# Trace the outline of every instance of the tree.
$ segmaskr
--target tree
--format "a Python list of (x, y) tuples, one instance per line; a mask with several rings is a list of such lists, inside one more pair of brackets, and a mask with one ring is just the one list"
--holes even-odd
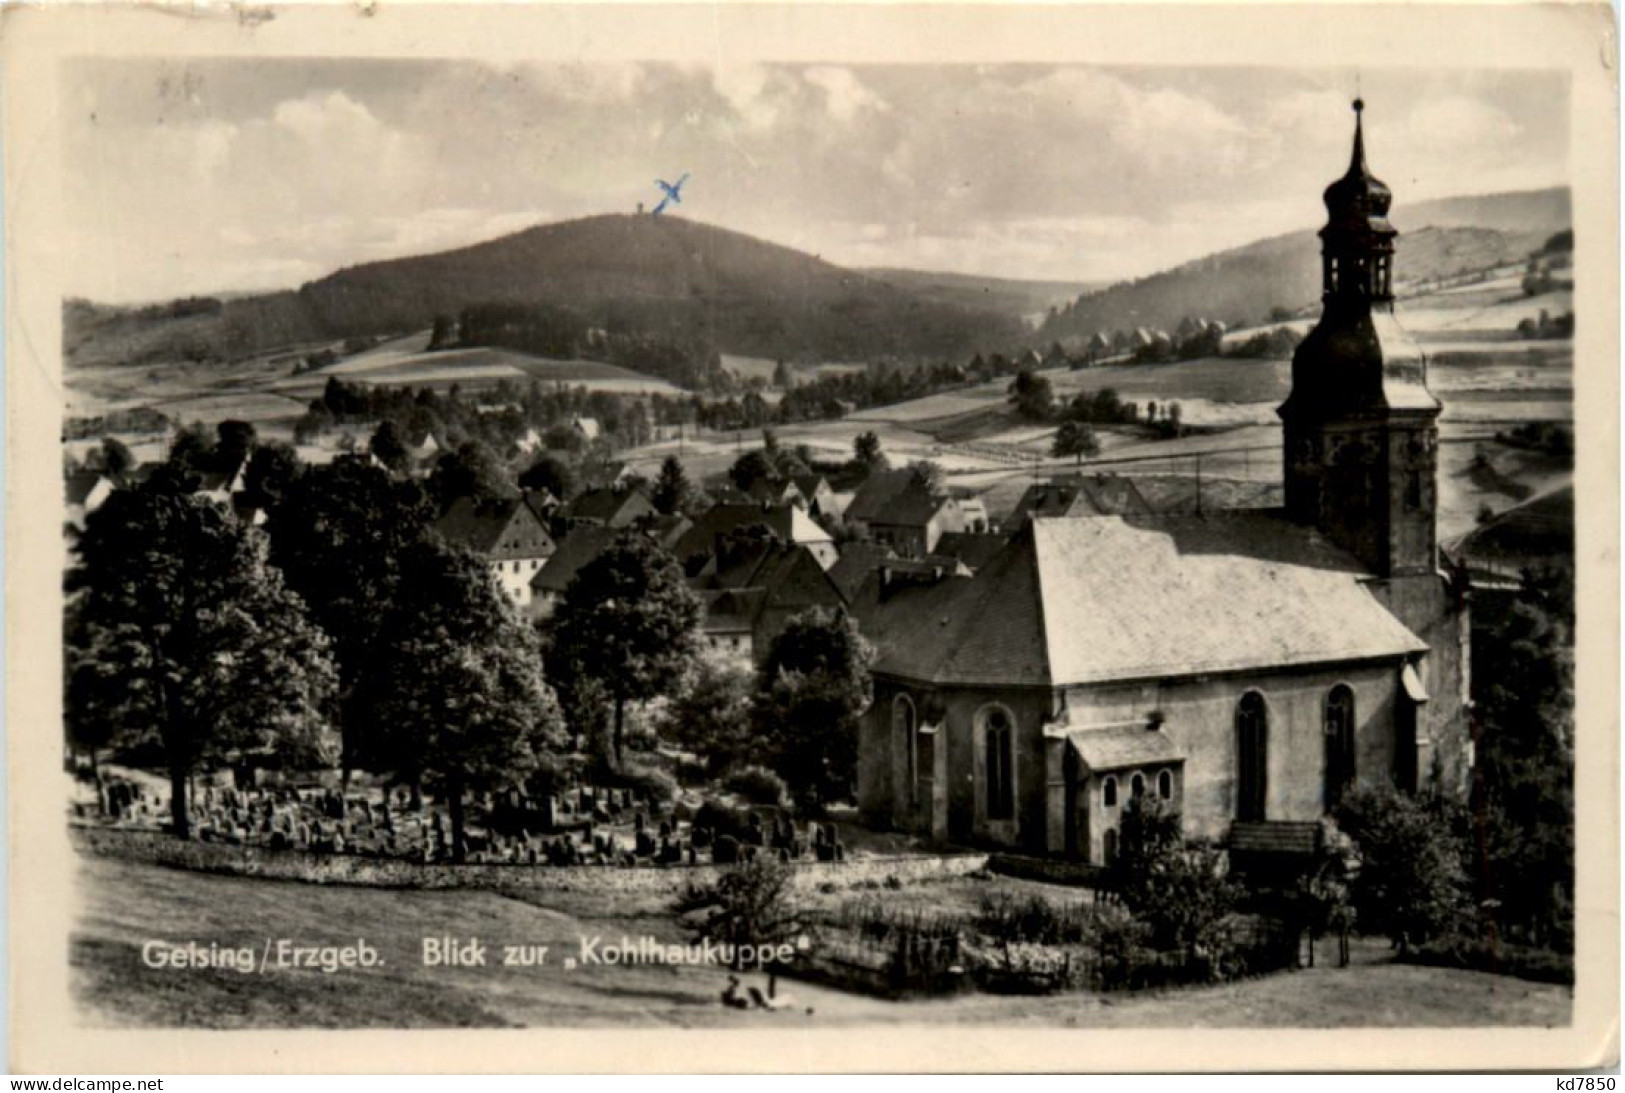
[(691, 487), (683, 463), (674, 455), (668, 455), (662, 462), (652, 495), (653, 504), (661, 512), (669, 515), (681, 513), (688, 504), (691, 493)]
[(1449, 803), (1438, 797), (1417, 798), (1387, 789), (1366, 789), (1347, 793), (1336, 811), (1337, 826), (1355, 842), (1361, 862), (1352, 887), (1352, 900), (1361, 925), (1386, 932), (1401, 952), (1458, 928), (1467, 912), (1467, 879), (1462, 865), (1465, 850), (1457, 833), (1461, 823)]
[(856, 461), (866, 469), (875, 470), (884, 458), (880, 439), (874, 431), (867, 431), (857, 435), (854, 439), (854, 456)]
[(102, 471), (115, 478), (120, 478), (134, 469), (137, 463), (132, 451), (117, 437), (109, 436), (103, 438), (101, 448)]
[(800, 799), (815, 806), (846, 793), (855, 777), (858, 720), (873, 694), (869, 668), (876, 654), (845, 611), (814, 608), (791, 618), (772, 642), (758, 676), (751, 714), (758, 742), (772, 757), (772, 764)]
[(776, 364), (772, 379), (773, 385), (781, 390), (789, 390), (795, 386), (795, 376), (794, 371), (785, 360), (781, 359)]
[(1078, 464), (1086, 457), (1094, 458), (1100, 451), (1099, 441), (1089, 425), (1074, 421), (1062, 422), (1055, 436), (1051, 454), (1057, 457), (1075, 456)]
[(543, 679), (540, 643), (535, 631), (515, 614), (484, 563), (470, 552), (431, 541), (412, 546), (403, 559), (400, 592), (383, 629), (384, 639), (368, 659), (360, 690), (376, 709), (379, 729), (372, 746), (373, 765), (415, 786), (427, 780), (443, 797), (450, 812), (453, 861), (464, 860), (466, 839), (465, 797), (469, 792), (494, 791), (522, 785), (547, 752), (564, 743), (557, 701)]
[(776, 473), (772, 461), (762, 450), (754, 449), (744, 453), (734, 462), (729, 471), (729, 478), (739, 490), (748, 492), (758, 481), (770, 480)]
[(753, 680), (750, 673), (701, 659), (667, 707), (659, 734), (665, 739), (702, 757), (710, 773), (719, 774), (751, 756), (752, 746), (750, 710)]
[(524, 491), (546, 490), (562, 502), (568, 500), (575, 489), (575, 473), (568, 462), (544, 450), (519, 477), (518, 485)]
[(700, 600), (689, 587), (677, 562), (639, 533), (622, 534), (572, 579), (549, 623), (552, 654), (567, 672), (597, 680), (609, 697), (614, 714), (607, 756), (616, 768), (622, 763), (626, 703), (647, 700), (669, 689), (698, 657), (698, 630), (703, 613)]
[(178, 490), (173, 476), (157, 476), (138, 489), (117, 491), (88, 518), (79, 545), (81, 565), (69, 575), (69, 593), (82, 595), (70, 640), (70, 717), (91, 707), (91, 717), (116, 717), (130, 743), (153, 742), (161, 749), (170, 779), (172, 827), (177, 837), (188, 838), (187, 781), (196, 770), (213, 768), (247, 752), (268, 748), (296, 754), (314, 751), (334, 677), (327, 640), (308, 619), (303, 604), (269, 563), (263, 534), (234, 520), (206, 500)]
[(249, 504), (268, 511), (280, 503), (290, 485), (305, 469), (294, 447), (282, 442), (272, 441), (255, 448), (244, 474), (244, 492)]
[(917, 460), (910, 464), (910, 469), (917, 481), (934, 497), (944, 496), (947, 491), (947, 483), (946, 472), (939, 463), (929, 460)]
[(369, 452), (389, 469), (398, 473), (406, 471), (410, 467), (411, 457), (405, 442), (395, 424), (392, 420), (384, 420), (379, 425), (369, 440)]
[(169, 447), (167, 462), (173, 467), (181, 471), (193, 484), (194, 490), (204, 475), (213, 470), (215, 458), (214, 445), (209, 434), (201, 424), (195, 422), (178, 430)]
[(1499, 924), (1524, 941), (1560, 949), (1572, 946), (1574, 875), (1574, 597), (1572, 573), (1528, 573), (1515, 597), (1488, 601), (1474, 612), (1473, 657), (1476, 709), (1480, 727), (1472, 797), (1474, 829), (1468, 842), (1479, 900), (1493, 900)]
[(1218, 854), (1208, 848), (1188, 846), (1183, 838), (1181, 816), (1145, 794), (1129, 800), (1120, 819), (1118, 852), (1111, 869), (1115, 888), (1126, 909), (1150, 928), (1150, 941), (1154, 948), (1182, 952), (1187, 960), (1207, 962), (1207, 978), (1224, 978), (1223, 958), (1228, 945), (1222, 935), (1223, 918), (1234, 908), (1240, 893), (1223, 875)]
[(222, 473), (231, 473), (241, 466), (250, 456), (258, 442), (257, 430), (251, 423), (227, 418), (216, 425), (217, 441), (213, 455), (214, 468)]
[(478, 503), (511, 499), (517, 491), (504, 463), (490, 446), (482, 441), (475, 440), (463, 443), (454, 450), (441, 455), (427, 481), (428, 490), (442, 512), (460, 497), (471, 497)]
[(1047, 421), (1051, 415), (1053, 406), (1053, 393), (1049, 379), (1023, 367), (1008, 387), (1010, 400), (1020, 416), (1032, 421)]
[(281, 503), (272, 506), (266, 526), (271, 539), (271, 558), (332, 642), (339, 675), (337, 706), (344, 747), (341, 762), (344, 773), (364, 764), (377, 713), (356, 686), (373, 652), (385, 636), (385, 619), (402, 592), (402, 559), (406, 551), (425, 536), (435, 512), (418, 482), (393, 478), (386, 471), (363, 460), (348, 458), (310, 467), (286, 486)]

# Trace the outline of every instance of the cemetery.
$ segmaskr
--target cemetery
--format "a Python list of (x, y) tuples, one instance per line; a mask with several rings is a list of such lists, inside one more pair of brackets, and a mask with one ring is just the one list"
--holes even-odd
[(335, 787), (248, 787), (202, 784), (192, 793), (193, 838), (179, 841), (169, 834), (170, 802), (158, 783), (116, 773), (103, 776), (100, 789), (82, 783), (70, 819), (76, 846), (95, 855), (215, 872), (327, 883), (429, 888), (590, 886), (604, 889), (670, 892), (682, 883), (759, 857), (798, 867), (806, 887), (833, 882), (841, 886), (886, 878), (955, 875), (986, 865), (985, 853), (929, 854), (904, 845), (865, 848), (849, 856), (841, 821), (798, 821), (784, 807), (747, 804), (728, 794), (680, 794), (670, 802), (637, 795), (633, 789), (578, 784), (533, 798), (518, 791), (479, 797), (468, 808), (465, 861), (453, 862), (449, 813), (445, 803), (410, 791), (355, 784), (342, 795)]

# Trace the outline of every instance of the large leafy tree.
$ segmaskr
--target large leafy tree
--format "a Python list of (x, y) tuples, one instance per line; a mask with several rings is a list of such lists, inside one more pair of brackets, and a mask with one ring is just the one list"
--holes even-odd
[(1075, 421), (1066, 421), (1061, 424), (1053, 440), (1052, 455), (1059, 457), (1074, 456), (1080, 465), (1083, 458), (1099, 455), (1100, 447), (1097, 437), (1088, 424)]
[(1474, 612), (1473, 668), (1480, 733), (1473, 802), (1472, 867), (1481, 900), (1492, 900), (1507, 931), (1533, 943), (1565, 948), (1572, 933), (1574, 875), (1574, 725), (1573, 588), (1571, 575), (1530, 573), (1516, 596), (1486, 603)]
[(157, 744), (170, 776), (173, 831), (188, 837), (187, 780), (195, 771), (215, 768), (245, 751), (267, 749), (303, 754), (314, 752), (334, 677), (328, 642), (268, 560), (264, 536), (177, 487), (177, 476), (157, 476), (137, 490), (116, 491), (88, 520), (78, 545), (80, 564), (69, 574), (69, 591), (74, 600), (68, 648), (70, 736), (93, 743)]
[(375, 430), (369, 442), (369, 450), (386, 468), (399, 473), (408, 469), (411, 459), (406, 443), (395, 423), (390, 420), (384, 420)]
[(344, 744), (342, 763), (344, 773), (366, 764), (368, 738), (378, 721), (369, 700), (357, 691), (357, 680), (385, 631), (386, 616), (402, 590), (402, 554), (426, 535), (434, 510), (418, 483), (394, 479), (387, 471), (362, 459), (340, 458), (325, 466), (313, 466), (290, 483), (270, 511), (267, 527), (271, 537), (272, 561), (286, 574), (287, 582), (307, 603), (312, 616), (332, 640), (339, 673), (337, 709)]
[(409, 549), (401, 559), (402, 581), (379, 642), (363, 668), (355, 695), (375, 708), (378, 728), (372, 738), (369, 759), (372, 765), (414, 785), (427, 782), (440, 793), (450, 810), (453, 860), (463, 860), (466, 840), (465, 799), (468, 793), (522, 785), (548, 751), (562, 744), (562, 722), (554, 695), (543, 679), (540, 643), (534, 629), (516, 616), (482, 560), (466, 551), (427, 541)]
[(292, 483), (305, 469), (294, 447), (283, 442), (273, 441), (256, 447), (250, 457), (244, 476), (244, 491), (250, 503), (256, 507), (268, 510), (275, 507)]
[(518, 478), (518, 485), (525, 490), (546, 490), (560, 501), (568, 501), (575, 489), (575, 474), (568, 462), (549, 452), (543, 451)]
[(622, 759), (626, 704), (646, 700), (671, 689), (698, 657), (698, 630), (702, 616), (701, 602), (685, 581), (682, 569), (672, 557), (639, 534), (630, 531), (620, 536), (574, 576), (550, 620), (551, 653), (563, 671), (597, 681), (608, 696), (614, 713), (607, 755), (617, 767)]
[(460, 497), (472, 497), (478, 502), (509, 499), (516, 495), (517, 490), (505, 464), (490, 445), (478, 440), (466, 442), (440, 456), (428, 478), (428, 489), (442, 512)]
[(762, 449), (753, 449), (740, 455), (731, 466), (728, 473), (731, 482), (739, 489), (747, 492), (759, 481), (771, 479), (778, 473), (772, 459)]
[(752, 741), (750, 712), (753, 680), (748, 671), (702, 660), (673, 697), (660, 730), (661, 736), (703, 758), (712, 774), (719, 773), (750, 758)]
[(1415, 797), (1385, 789), (1359, 789), (1346, 796), (1335, 813), (1338, 826), (1355, 842), (1361, 861), (1351, 892), (1358, 918), (1363, 927), (1386, 932), (1402, 952), (1460, 927), (1468, 910), (1468, 885), (1463, 863), (1465, 849), (1457, 832), (1462, 825), (1457, 806), (1437, 796)]
[(816, 607), (793, 617), (772, 643), (759, 673), (751, 717), (759, 740), (773, 757), (773, 766), (802, 800), (815, 806), (847, 792), (855, 776), (859, 718), (873, 696), (870, 669), (875, 653), (846, 612)]
[(867, 431), (857, 435), (854, 439), (854, 460), (867, 470), (884, 469), (882, 446), (880, 439), (874, 431)]
[(1053, 409), (1053, 392), (1049, 379), (1028, 369), (1022, 369), (1008, 387), (1010, 401), (1021, 416), (1034, 421), (1048, 421)]

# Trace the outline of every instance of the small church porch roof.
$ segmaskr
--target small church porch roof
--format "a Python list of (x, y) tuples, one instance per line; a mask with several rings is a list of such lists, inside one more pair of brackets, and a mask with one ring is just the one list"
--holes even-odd
[(1183, 763), (1186, 757), (1176, 743), (1160, 728), (1151, 728), (1144, 722), (1091, 727), (1073, 727), (1064, 720), (1046, 730), (1047, 736), (1064, 738), (1081, 761), (1093, 772), (1104, 772), (1136, 767)]

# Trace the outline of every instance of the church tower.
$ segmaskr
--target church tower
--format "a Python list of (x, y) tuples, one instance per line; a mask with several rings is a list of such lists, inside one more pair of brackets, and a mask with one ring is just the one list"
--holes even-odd
[(1323, 315), (1294, 354), (1291, 393), (1278, 412), (1283, 420), (1285, 501), (1289, 518), (1315, 526), (1383, 579), (1437, 574), (1436, 483), (1438, 403), (1426, 386), (1426, 359), (1394, 318), (1392, 267), (1396, 231), (1388, 221), (1392, 191), (1372, 174), (1366, 162), (1362, 122), (1363, 102), (1356, 99), (1353, 153), (1347, 172), (1323, 192), (1329, 220), (1321, 231), (1323, 266)]

